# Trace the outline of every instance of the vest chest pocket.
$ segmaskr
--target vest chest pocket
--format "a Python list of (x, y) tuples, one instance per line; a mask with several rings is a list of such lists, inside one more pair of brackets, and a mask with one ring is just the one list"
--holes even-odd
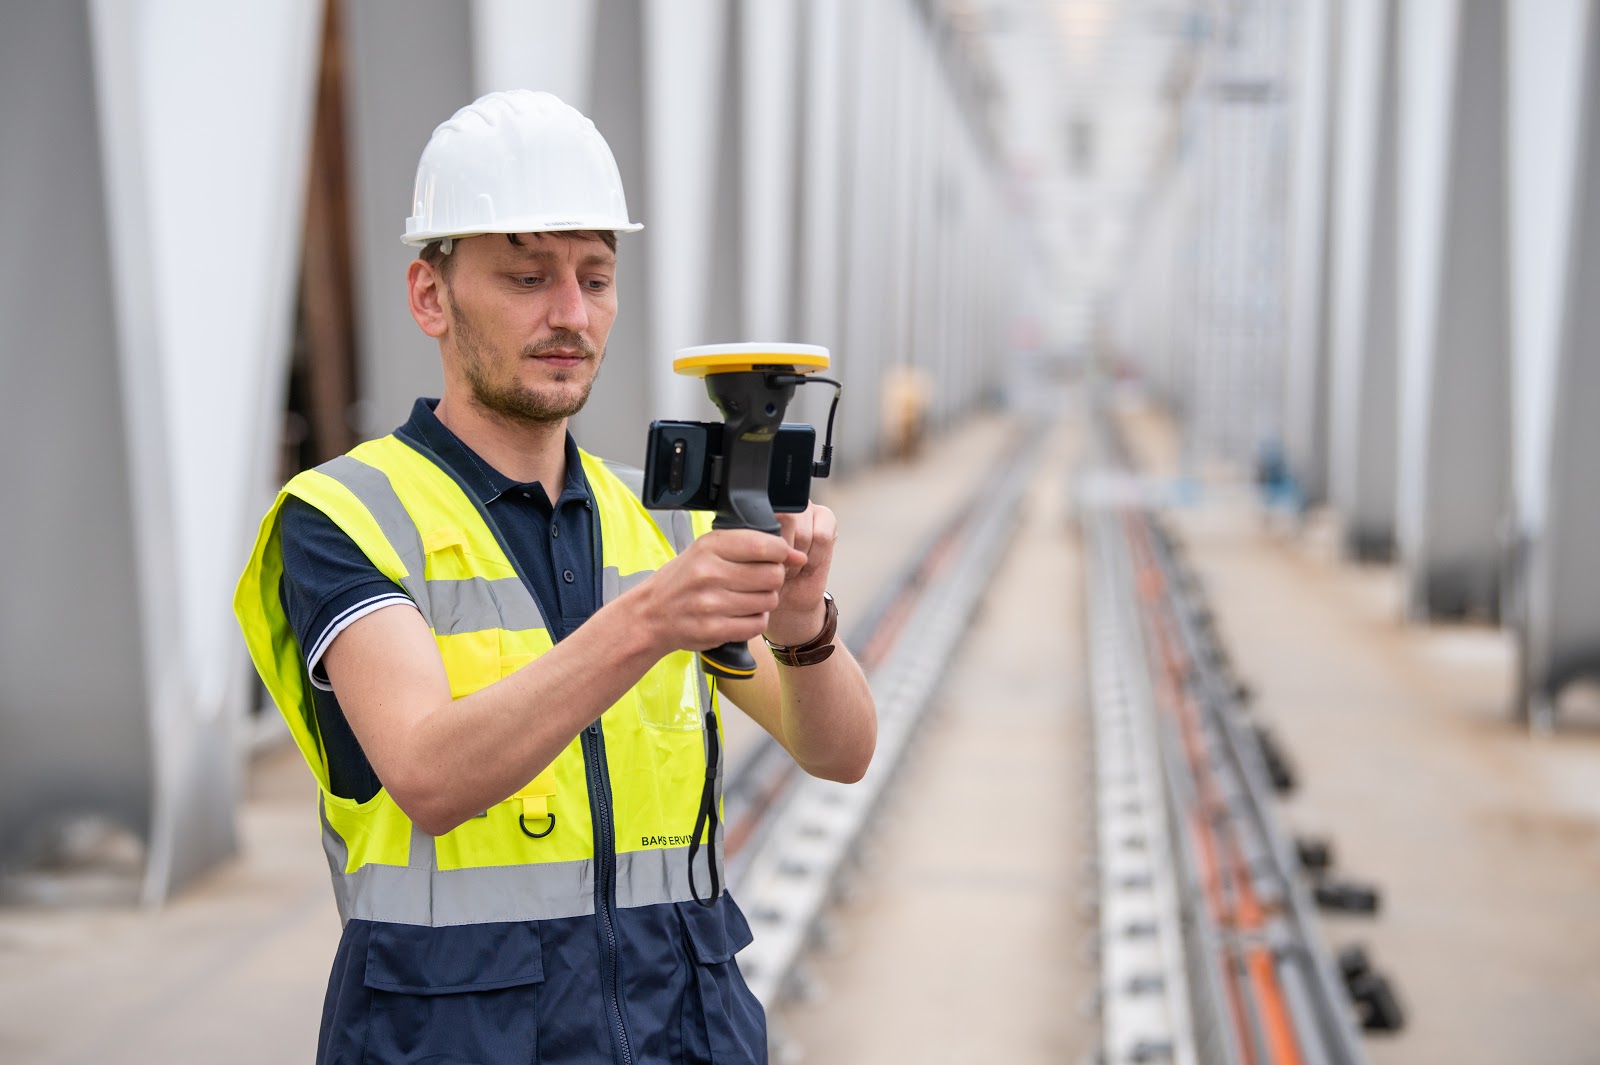
[(632, 693), (640, 720), (648, 728), (672, 732), (693, 732), (702, 729), (703, 712), (701, 707), (699, 669), (695, 654), (685, 651), (676, 651), (662, 658), (641, 680)]

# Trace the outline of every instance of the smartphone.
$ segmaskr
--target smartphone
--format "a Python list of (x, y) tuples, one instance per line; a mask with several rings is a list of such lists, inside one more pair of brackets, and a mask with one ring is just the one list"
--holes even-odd
[[(650, 509), (715, 510), (722, 486), (722, 422), (653, 421), (650, 426), (644, 475), (643, 503)], [(800, 423), (783, 423), (773, 438), (768, 487), (769, 496), (774, 512), (802, 512), (808, 505), (815, 441), (815, 427)]]

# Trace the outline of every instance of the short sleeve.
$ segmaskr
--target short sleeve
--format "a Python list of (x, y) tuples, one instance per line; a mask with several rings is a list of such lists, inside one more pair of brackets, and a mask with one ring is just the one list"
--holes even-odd
[(279, 517), (283, 572), (280, 592), (286, 615), (303, 652), (313, 685), (328, 691), (328, 681), (319, 661), (331, 642), (346, 627), (375, 610), (398, 604), (414, 605), (401, 587), (384, 575), (334, 521), (303, 500), (292, 497), (284, 503)]

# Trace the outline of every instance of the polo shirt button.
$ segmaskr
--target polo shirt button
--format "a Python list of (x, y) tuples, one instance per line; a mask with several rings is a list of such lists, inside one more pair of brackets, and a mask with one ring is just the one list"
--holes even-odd
[(559, 538), (559, 525), (552, 524), (551, 528), (551, 532), (552, 538)]
[(575, 576), (572, 570), (567, 569), (563, 571), (563, 578), (566, 583), (571, 583), (575, 580)]

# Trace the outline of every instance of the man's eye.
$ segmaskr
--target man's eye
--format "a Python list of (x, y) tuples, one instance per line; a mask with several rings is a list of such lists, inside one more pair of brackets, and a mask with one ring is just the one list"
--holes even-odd
[(602, 279), (592, 279), (585, 283), (591, 291), (605, 291), (609, 286), (609, 281)]
[(533, 275), (523, 275), (515, 278), (516, 284), (525, 287), (531, 287), (541, 282), (543, 278)]

